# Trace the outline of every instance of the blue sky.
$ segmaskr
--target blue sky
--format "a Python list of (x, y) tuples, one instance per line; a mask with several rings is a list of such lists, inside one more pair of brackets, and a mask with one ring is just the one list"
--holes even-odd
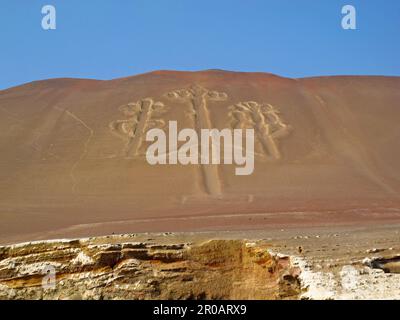
[[(223, 69), (237, 71), (252, 71), (269, 72), (290, 77), (345, 74), (370, 75), (400, 75), (400, 0), (220, 0), (45, 0), (0, 0), (0, 89), (35, 80), (59, 77), (110, 79), (161, 69), (182, 70)], [(55, 5), (57, 12), (57, 30), (45, 31), (41, 28), (41, 7), (47, 4)], [(342, 30), (341, 25), (341, 7), (347, 4), (353, 4), (357, 10), (357, 30)]]

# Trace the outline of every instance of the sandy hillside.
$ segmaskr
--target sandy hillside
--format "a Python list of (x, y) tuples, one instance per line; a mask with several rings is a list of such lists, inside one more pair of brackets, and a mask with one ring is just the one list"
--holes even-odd
[[(105, 81), (70, 79), (58, 79), (34, 82), (0, 92), (0, 219), (0, 243), (67, 236), (83, 236), (126, 232), (266, 229), (284, 226), (342, 224), (387, 223), (400, 220), (400, 153), (399, 149), (400, 127), (400, 77), (335, 77), (290, 79), (262, 73), (240, 73), (217, 71), (193, 72), (174, 72), (160, 71), (127, 78)], [(149, 166), (144, 157), (148, 144), (144, 139), (145, 132), (152, 127), (161, 127), (176, 119), (179, 128), (256, 128), (256, 160), (254, 173), (249, 176), (236, 176), (233, 165), (213, 166)]]

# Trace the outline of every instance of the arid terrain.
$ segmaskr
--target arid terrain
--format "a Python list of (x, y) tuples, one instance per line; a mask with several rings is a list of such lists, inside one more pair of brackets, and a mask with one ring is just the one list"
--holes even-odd
[[(39, 81), (0, 91), (0, 245), (0, 298), (104, 299), (115, 298), (153, 299), (218, 298), (289, 299), (400, 298), (399, 274), (400, 248), (400, 125), (400, 77), (344, 76), (292, 79), (265, 73), (244, 73), (210, 70), (199, 72), (158, 71), (114, 80), (54, 79)], [(146, 132), (152, 128), (167, 129), (169, 121), (177, 121), (178, 129), (255, 129), (255, 168), (253, 174), (246, 176), (235, 175), (236, 165), (150, 165), (145, 157), (147, 147)], [(50, 264), (57, 269), (57, 290), (43, 292), (41, 286), (43, 267)]]
[[(0, 186), (0, 243), (4, 243), (68, 237), (82, 237), (117, 233), (183, 231), (274, 229), (290, 226), (355, 225), (371, 225), (398, 222), (400, 218), (400, 152), (397, 148), (400, 134), (400, 77), (333, 77), (290, 79), (264, 73), (240, 73), (212, 70), (201, 72), (183, 72), (161, 71), (109, 81), (62, 79), (39, 81), (0, 91)], [(146, 162), (145, 151), (149, 143), (145, 141), (145, 132), (153, 127), (164, 128), (170, 119), (177, 121), (179, 128), (255, 128), (255, 172), (249, 176), (235, 176), (233, 165), (159, 165), (151, 166)]]
[(286, 299), (400, 299), (400, 225), (383, 225), (375, 227), (335, 227), (291, 229), (271, 231), (168, 233), (129, 234), (65, 240), (43, 241), (0, 247), (0, 299), (191, 299), (255, 299), (259, 300)]

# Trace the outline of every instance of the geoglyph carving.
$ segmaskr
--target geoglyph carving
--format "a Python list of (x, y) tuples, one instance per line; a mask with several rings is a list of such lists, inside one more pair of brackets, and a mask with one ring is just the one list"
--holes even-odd
[(159, 117), (168, 110), (162, 102), (155, 102), (150, 98), (146, 98), (136, 102), (127, 104), (120, 107), (119, 110), (128, 118), (123, 120), (118, 120), (111, 122), (109, 126), (112, 132), (117, 136), (127, 142), (123, 151), (123, 155), (129, 157), (137, 157), (140, 153), (140, 149), (146, 134), (147, 130), (154, 128), (162, 128), (165, 124), (164, 120)]
[(254, 128), (255, 133), (262, 145), (265, 156), (271, 159), (281, 159), (281, 154), (277, 143), (277, 139), (287, 136), (291, 132), (291, 127), (283, 122), (280, 116), (280, 112), (273, 106), (269, 104), (262, 104), (252, 101), (242, 102), (229, 107), (229, 115), (231, 119), (231, 124), (233, 128), (238, 128), (242, 129), (249, 128)]
[[(176, 99), (185, 102), (189, 102), (191, 107), (190, 114), (194, 123), (195, 130), (200, 134), (201, 129), (212, 129), (212, 126), (209, 111), (207, 105), (208, 101), (223, 101), (227, 99), (227, 93), (209, 90), (198, 85), (193, 86), (185, 89), (181, 89), (169, 92), (166, 96), (171, 99)], [(222, 193), (221, 183), (218, 171), (218, 165), (207, 164), (205, 165), (201, 165), (202, 174), (204, 179), (206, 192), (214, 196), (220, 196)]]
[[(257, 139), (262, 147), (262, 153), (265, 158), (276, 160), (281, 159), (281, 154), (277, 140), (286, 136), (290, 133), (291, 127), (281, 119), (279, 110), (270, 104), (262, 104), (252, 101), (238, 103), (229, 107), (229, 116), (232, 129), (254, 129)], [(146, 98), (136, 102), (123, 105), (119, 109), (126, 117), (126, 119), (113, 121), (109, 125), (112, 132), (126, 142), (123, 153), (127, 157), (136, 157), (141, 155), (140, 150), (148, 130), (155, 128), (161, 128), (165, 126), (165, 122), (160, 116), (168, 110), (162, 102), (156, 102), (151, 98)], [(189, 103), (190, 107), (188, 114), (192, 120), (194, 129), (200, 134), (202, 129), (213, 129), (207, 103), (211, 101), (225, 101), (228, 97), (226, 93), (206, 89), (198, 85), (187, 88), (175, 90), (167, 93), (166, 97), (177, 101)], [(200, 166), (203, 179), (205, 192), (213, 196), (222, 196), (221, 180), (218, 169), (218, 165), (202, 161)], [(178, 150), (169, 150), (170, 154)]]

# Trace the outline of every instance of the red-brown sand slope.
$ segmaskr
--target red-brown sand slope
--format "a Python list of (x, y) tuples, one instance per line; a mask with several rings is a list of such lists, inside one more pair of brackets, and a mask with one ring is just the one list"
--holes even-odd
[[(331, 77), (300, 79), (290, 79), (262, 73), (239, 73), (219, 71), (189, 72), (159, 71), (127, 78), (105, 81), (70, 79), (58, 79), (34, 82), (0, 92), (0, 219), (0, 240), (48, 237), (77, 233), (81, 235), (98, 233), (138, 231), (261, 228), (278, 225), (378, 221), (400, 219), (400, 77)], [(144, 134), (151, 126), (160, 126), (176, 119), (179, 128), (256, 128), (256, 160), (254, 173), (249, 176), (235, 176), (233, 164), (212, 167), (191, 165), (149, 166), (144, 157), (148, 144), (144, 140)], [(201, 111), (198, 97), (179, 99), (173, 92), (192, 89), (189, 94), (205, 97), (205, 110)], [(264, 112), (264, 118), (260, 120), (260, 112)], [(241, 113), (244, 104), (247, 111)]]

